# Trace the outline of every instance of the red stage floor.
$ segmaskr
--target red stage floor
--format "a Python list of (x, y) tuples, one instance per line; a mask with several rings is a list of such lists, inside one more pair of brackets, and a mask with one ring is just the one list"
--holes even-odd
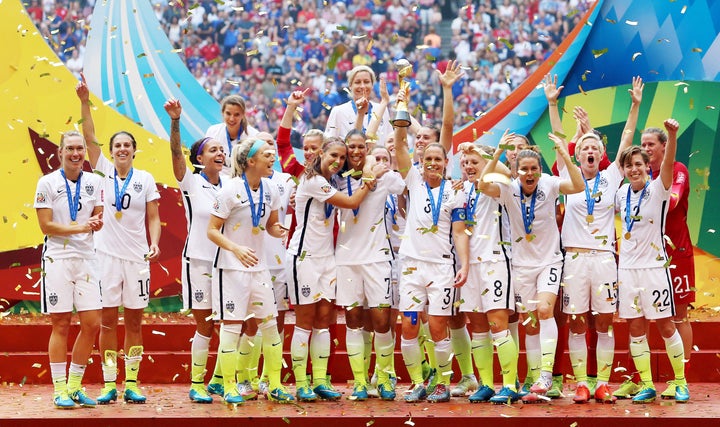
[[(614, 405), (587, 404), (583, 405), (574, 404), (571, 399), (572, 390), (566, 390), (566, 397), (548, 403), (528, 405), (519, 404), (508, 405), (468, 404), (465, 399), (455, 398), (449, 403), (437, 404), (422, 403), (408, 404), (401, 401), (385, 402), (374, 399), (364, 402), (348, 401), (307, 403), (300, 405), (280, 405), (263, 399), (233, 408), (220, 403), (219, 398), (211, 405), (191, 404), (187, 397), (188, 386), (184, 384), (143, 385), (149, 403), (142, 405), (132, 405), (120, 403), (88, 409), (60, 410), (54, 408), (51, 403), (52, 387), (48, 385), (0, 385), (0, 426), (130, 426), (150, 425), (154, 427), (199, 425), (217, 427), (227, 425), (237, 426), (239, 422), (256, 422), (263, 426), (295, 426), (343, 425), (364, 427), (449, 425), (458, 421), (464, 426), (492, 423), (493, 427), (500, 426), (606, 427), (630, 425), (634, 427), (653, 426), (717, 426), (720, 422), (720, 407), (715, 400), (720, 396), (718, 383), (691, 384), (691, 402), (684, 404), (659, 400), (652, 404), (636, 405), (628, 401), (620, 401)], [(99, 386), (90, 385), (88, 392), (93, 396), (99, 392)], [(337, 384), (338, 389), (348, 395), (348, 388)], [(398, 386), (400, 396), (406, 386)]]

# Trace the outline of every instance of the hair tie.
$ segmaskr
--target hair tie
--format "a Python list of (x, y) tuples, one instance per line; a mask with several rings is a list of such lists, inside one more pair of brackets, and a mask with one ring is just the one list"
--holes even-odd
[(247, 156), (247, 160), (253, 157), (261, 147), (265, 145), (266, 143), (265, 141), (258, 139), (255, 140), (255, 141), (248, 152)]

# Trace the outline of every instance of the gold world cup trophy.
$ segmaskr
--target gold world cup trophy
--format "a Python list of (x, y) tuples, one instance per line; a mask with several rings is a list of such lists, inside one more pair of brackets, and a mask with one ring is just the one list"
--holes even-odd
[[(405, 79), (413, 74), (412, 66), (408, 60), (403, 58), (399, 60), (395, 63), (395, 66), (398, 71), (398, 75), (399, 91), (405, 91), (406, 95), (410, 84)], [(403, 101), (398, 100), (396, 103), (396, 113), (394, 119), (390, 121), (394, 127), (409, 127), (411, 124), (410, 115), (408, 111), (408, 104), (407, 100)]]

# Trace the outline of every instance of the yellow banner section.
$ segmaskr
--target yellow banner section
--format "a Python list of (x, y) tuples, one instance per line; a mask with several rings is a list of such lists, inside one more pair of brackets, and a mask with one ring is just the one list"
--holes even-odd
[[(42, 173), (29, 136), (29, 128), (58, 145), (60, 136), (65, 131), (79, 128), (80, 106), (74, 90), (77, 80), (57, 57), (37, 30), (20, 2), (16, 0), (0, 1), (0, 38), (4, 46), (0, 71), (0, 93), (3, 101), (0, 105), (0, 116), (5, 123), (0, 123), (0, 140), (5, 148), (0, 166), (0, 198), (3, 202), (0, 211), (0, 253), (41, 244), (43, 237), (39, 229), (32, 205), (36, 183)], [(98, 140), (105, 148), (111, 135), (120, 130), (128, 131), (134, 135), (138, 143), (138, 152), (135, 164), (137, 168), (150, 171), (158, 182), (176, 186), (171, 167), (168, 142), (145, 130), (139, 125), (116, 112), (102, 101), (93, 97), (92, 101), (96, 107), (93, 113)], [(57, 153), (39, 153), (41, 158), (49, 157)]]

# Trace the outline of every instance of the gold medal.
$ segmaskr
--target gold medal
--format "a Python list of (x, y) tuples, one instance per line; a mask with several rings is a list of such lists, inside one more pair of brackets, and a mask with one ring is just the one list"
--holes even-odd
[(327, 219), (324, 220), (324, 225), (327, 227), (329, 224), (329, 220)]
[(530, 234), (526, 234), (525, 237), (526, 241), (530, 242), (533, 238), (534, 237)]
[(436, 225), (432, 225), (431, 229), (430, 227), (430, 232), (435, 233), (439, 232), (438, 231), (438, 226)]
[(118, 220), (120, 220), (121, 219), (123, 215), (121, 211), (117, 211), (115, 214), (115, 218)]
[(631, 238), (631, 234), (630, 232), (626, 232), (624, 236), (625, 239), (628, 240)]
[(594, 221), (594, 216), (592, 214), (588, 214), (586, 217), (586, 220), (588, 224), (593, 223)]
[(358, 222), (358, 220), (356, 216), (353, 218), (353, 221), (356, 225)]
[(260, 228), (258, 227), (254, 227), (252, 228), (252, 232), (254, 235), (258, 235), (260, 232)]
[(467, 226), (466, 229), (468, 233), (472, 234), (474, 229), (474, 227), (472, 226)]
[(395, 231), (399, 231), (400, 229), (399, 225), (395, 224), (394, 225), (393, 223), (392, 228)]
[(70, 222), (71, 225), (77, 225), (78, 223), (78, 222), (73, 220), (73, 221)]

